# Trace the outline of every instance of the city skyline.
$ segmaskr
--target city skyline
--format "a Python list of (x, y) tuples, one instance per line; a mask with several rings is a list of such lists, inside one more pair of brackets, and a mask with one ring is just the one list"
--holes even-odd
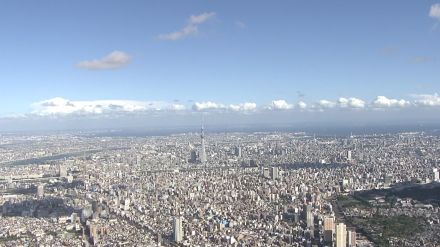
[(0, 69), (0, 246), (224, 246), (343, 247), (440, 246), (440, 49), (440, 0), (416, 1), (202, 1), (82, 0), (74, 1), (5, 1), (0, 4)]
[(0, 100), (0, 129), (34, 129), (28, 120), (43, 122), (45, 126), (59, 126), (60, 121), (65, 123), (65, 130), (79, 121), (87, 122), (99, 119), (117, 119), (120, 128), (136, 125), (132, 122), (124, 123), (127, 116), (147, 122), (172, 117), (176, 125), (197, 125), (202, 113), (226, 123), (232, 115), (236, 124), (251, 122), (262, 125), (295, 123), (299, 120), (312, 123), (321, 122), (335, 112), (343, 122), (352, 121), (368, 124), (364, 119), (385, 118), (387, 123), (400, 122), (402, 118), (411, 123), (430, 122), (440, 111), (440, 92), (437, 45), (440, 35), (440, 3), (433, 1), (405, 3), (395, 1), (363, 3), (282, 2), (278, 3), (224, 2), (210, 2), (172, 3), (176, 7), (171, 9), (165, 4), (153, 4), (146, 2), (117, 3), (99, 2), (52, 3), (44, 2), (22, 4), (6, 2), (0, 11), (0, 26), (4, 39), (1, 45), (4, 57), (0, 64), (5, 70), (0, 76), (3, 94)]

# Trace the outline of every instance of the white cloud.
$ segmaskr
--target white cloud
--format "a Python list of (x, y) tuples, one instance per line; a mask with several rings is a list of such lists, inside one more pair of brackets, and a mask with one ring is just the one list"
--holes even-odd
[(181, 30), (165, 34), (160, 34), (158, 37), (163, 40), (177, 40), (185, 37), (190, 35), (198, 33), (198, 29), (197, 26), (191, 25), (187, 25)]
[(194, 35), (198, 33), (198, 26), (202, 24), (208, 20), (214, 17), (216, 14), (215, 12), (210, 12), (208, 13), (206, 12), (199, 15), (191, 15), (188, 20), (186, 26), (185, 26), (180, 30), (169, 33), (162, 34), (158, 35), (158, 38), (164, 40), (171, 40), (173, 41), (181, 39), (191, 35)]
[(177, 111), (181, 111), (186, 110), (186, 106), (181, 104), (172, 104), (171, 107), (172, 110)]
[(195, 102), (192, 107), (193, 110), (198, 111), (211, 110), (220, 109), (224, 109), (225, 107), (226, 106), (222, 104), (218, 104), (210, 101), (205, 101), (207, 102)]
[(362, 100), (357, 98), (351, 97), (352, 98), (348, 98), (340, 97), (337, 102), (339, 107), (344, 108), (364, 108), (365, 106), (365, 102)]
[(332, 108), (336, 106), (336, 103), (332, 101), (327, 100), (323, 99), (325, 100), (320, 100), (318, 101), (316, 106), (320, 108)]
[(269, 108), (269, 109), (278, 110), (286, 110), (293, 109), (294, 106), (286, 101), (287, 100), (280, 99), (278, 100), (273, 100), (270, 105)]
[(438, 19), (440, 22), (440, 3), (435, 3), (437, 4), (433, 4), (430, 8), (429, 16), (432, 18)]
[(361, 99), (352, 97), (342, 97), (334, 101), (325, 99), (309, 103), (302, 101), (292, 104), (283, 99), (273, 100), (267, 106), (258, 107), (256, 103), (248, 102), (233, 104), (224, 104), (211, 101), (196, 102), (190, 106), (175, 101), (171, 102), (161, 101), (145, 101), (123, 100), (102, 100), (76, 101), (58, 97), (34, 103), (31, 106), (32, 110), (31, 114), (40, 116), (63, 115), (98, 115), (102, 114), (106, 115), (128, 113), (140, 114), (154, 112), (174, 112), (179, 111), (183, 113), (210, 111), (219, 113), (224, 112), (230, 112), (259, 114), (267, 110), (297, 110), (298, 112), (311, 111), (323, 112), (327, 110), (337, 109), (341, 110), (362, 109), (366, 111), (380, 109), (400, 108), (435, 107), (440, 107), (440, 96), (437, 93), (433, 94), (425, 94), (411, 95), (412, 100), (387, 98), (386, 96), (377, 96), (370, 104)]
[(341, 97), (334, 101), (324, 99), (320, 100), (312, 105), (311, 109), (317, 109), (321, 111), (325, 109), (339, 108), (342, 109), (362, 109), (367, 107), (367, 105), (364, 100), (358, 98), (352, 97), (347, 98), (343, 97)]
[(129, 55), (121, 51), (114, 51), (100, 59), (82, 61), (77, 64), (77, 67), (85, 69), (94, 70), (116, 69), (124, 66), (129, 63), (131, 59)]
[(372, 103), (372, 107), (379, 108), (399, 107), (403, 107), (410, 106), (411, 104), (410, 102), (403, 99), (397, 100), (399, 99), (390, 99), (384, 96), (377, 96), (375, 100)]
[(257, 107), (256, 103), (249, 103), (249, 102), (238, 104), (231, 104), (229, 105), (221, 104), (209, 101), (205, 101), (207, 102), (197, 102), (193, 104), (192, 109), (196, 111), (217, 110), (225, 110), (236, 111), (236, 112), (240, 111), (244, 112), (253, 111), (257, 109)]
[(307, 108), (307, 104), (305, 102), (301, 101), (300, 100), (297, 104), (297, 107), (300, 109), (306, 109)]
[(248, 102), (240, 104), (236, 105), (232, 105), (234, 104), (229, 105), (229, 109), (233, 111), (254, 111), (257, 107), (256, 103), (251, 103)]
[(414, 103), (415, 105), (422, 106), (440, 106), (440, 96), (436, 93), (434, 94), (425, 94), (411, 95), (415, 98)]
[(209, 19), (214, 17), (217, 14), (214, 12), (210, 12), (208, 13), (206, 12), (199, 15), (191, 15), (189, 19), (189, 24), (195, 24), (193, 25), (201, 24), (205, 22)]
[(173, 110), (173, 111), (180, 110), (186, 110), (185, 106), (177, 104), (170, 104), (165, 102), (153, 101), (149, 102), (145, 101), (119, 100), (105, 100), (83, 101), (72, 101), (59, 97), (38, 102), (31, 105), (33, 109), (32, 113), (38, 115), (44, 116), (51, 115), (87, 114), (119, 113), (124, 112), (160, 111)]

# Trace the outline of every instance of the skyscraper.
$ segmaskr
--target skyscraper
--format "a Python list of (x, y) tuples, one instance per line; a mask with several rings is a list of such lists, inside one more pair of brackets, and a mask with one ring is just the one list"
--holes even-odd
[(235, 152), (234, 152), (237, 157), (241, 157), (242, 155), (242, 150), (240, 146), (236, 146), (235, 148)]
[(59, 177), (67, 177), (67, 168), (63, 165), (59, 165)]
[(347, 230), (347, 241), (348, 247), (356, 247), (356, 232), (354, 228), (350, 228), (348, 229)]
[(37, 187), (37, 197), (40, 198), (44, 197), (44, 186), (43, 184), (39, 184)]
[(326, 216), (324, 219), (324, 241), (327, 242), (332, 242), (333, 240), (333, 234), (335, 230), (334, 219), (334, 217), (332, 216)]
[(346, 240), (347, 236), (346, 229), (346, 225), (343, 223), (338, 223), (336, 227), (336, 247), (346, 247)]
[(277, 167), (271, 167), (270, 170), (270, 175), (272, 180), (276, 180), (279, 179), (279, 168)]
[(437, 168), (433, 168), (433, 180), (439, 182), (440, 180), (440, 174)]
[(182, 241), (183, 237), (183, 218), (180, 216), (176, 216), (174, 219), (173, 225), (174, 229), (174, 240), (175, 242), (179, 242)]
[(196, 150), (191, 150), (190, 157), (190, 162), (192, 163), (196, 163), (197, 161), (197, 154)]
[(347, 159), (348, 161), (352, 161), (352, 152), (353, 151), (349, 150), (347, 152)]
[(204, 132), (204, 128), (202, 123), (201, 132), (201, 148), (199, 156), (201, 164), (202, 163), (206, 163), (207, 159), (205, 147)]
[(314, 216), (312, 211), (313, 209), (311, 205), (307, 205), (305, 208), (306, 223), (308, 228), (313, 228), (314, 226)]

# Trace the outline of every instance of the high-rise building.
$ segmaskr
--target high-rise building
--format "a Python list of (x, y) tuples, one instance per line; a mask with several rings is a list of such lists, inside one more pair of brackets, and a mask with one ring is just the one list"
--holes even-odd
[(437, 182), (439, 182), (440, 180), (440, 176), (439, 172), (437, 168), (434, 168), (433, 171), (433, 180)]
[(314, 226), (314, 216), (312, 211), (313, 209), (311, 205), (307, 205), (305, 208), (305, 213), (306, 223), (308, 228), (313, 228)]
[(271, 167), (270, 170), (270, 176), (272, 180), (276, 180), (279, 179), (279, 168), (277, 167)]
[(177, 242), (181, 242), (183, 238), (183, 218), (180, 216), (178, 216), (174, 218), (173, 226), (174, 230), (174, 241)]
[(336, 227), (336, 247), (346, 247), (347, 234), (346, 229), (346, 225), (343, 223), (338, 223)]
[(44, 197), (44, 186), (43, 184), (39, 184), (37, 187), (37, 197), (40, 198)]
[(94, 246), (95, 245), (99, 242), (99, 238), (98, 227), (95, 223), (91, 223), (90, 226), (90, 235), (93, 241)]
[(197, 154), (196, 150), (191, 150), (191, 154), (190, 161), (192, 163), (196, 163), (197, 161)]
[(240, 146), (236, 146), (235, 148), (235, 152), (234, 153), (237, 157), (241, 157), (242, 155), (242, 150)]
[(75, 212), (71, 214), (70, 220), (72, 224), (76, 224), (78, 219), (78, 217), (77, 212), (76, 214)]
[(130, 199), (126, 198), (128, 199), (125, 199), (124, 204), (124, 210), (127, 211), (130, 209)]
[(201, 132), (201, 149), (199, 155), (200, 161), (201, 163), (205, 163), (207, 162), (207, 158), (205, 146), (204, 132), (204, 128), (202, 123)]
[(262, 174), (264, 178), (270, 178), (270, 172), (268, 168), (267, 167), (263, 167), (262, 170)]
[(327, 242), (332, 242), (333, 240), (333, 236), (335, 229), (334, 219), (336, 219), (332, 216), (326, 216), (324, 219), (324, 241)]
[(347, 159), (348, 161), (352, 161), (352, 152), (353, 151), (349, 150), (347, 152)]
[(356, 232), (354, 228), (349, 228), (351, 229), (347, 229), (347, 241), (348, 247), (355, 247), (356, 245)]
[(81, 216), (80, 216), (82, 224), (83, 222), (84, 224), (87, 220), (88, 219), (93, 215), (93, 212), (92, 205), (90, 204), (86, 205), (85, 205), (81, 212)]
[(62, 165), (59, 165), (59, 177), (67, 177), (67, 170), (66, 166)]

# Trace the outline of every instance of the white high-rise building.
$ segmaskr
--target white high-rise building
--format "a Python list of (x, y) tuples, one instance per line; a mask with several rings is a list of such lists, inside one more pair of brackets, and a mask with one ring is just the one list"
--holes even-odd
[(352, 161), (352, 152), (353, 151), (349, 150), (347, 152), (347, 159), (348, 161)]
[(346, 225), (343, 223), (338, 223), (336, 227), (336, 247), (346, 247), (347, 234), (346, 229)]
[(440, 182), (440, 176), (439, 172), (437, 168), (434, 168), (433, 171), (433, 180), (437, 182)]
[(311, 205), (307, 205), (305, 208), (305, 212), (306, 220), (307, 227), (312, 228), (314, 227), (314, 216), (312, 211), (313, 209)]
[(235, 149), (234, 154), (238, 157), (242, 157), (242, 150), (240, 146), (236, 146)]
[(128, 199), (125, 199), (124, 204), (124, 211), (128, 211), (130, 208), (130, 199), (126, 198)]
[(43, 184), (39, 184), (37, 187), (37, 197), (40, 198), (44, 197), (44, 186)]
[(62, 165), (59, 165), (59, 177), (67, 177), (67, 170), (66, 166)]
[(347, 231), (347, 241), (348, 247), (356, 247), (356, 233), (355, 229), (350, 229), (348, 230)]
[(272, 180), (278, 180), (280, 178), (279, 173), (279, 168), (277, 167), (271, 167), (270, 170), (270, 175)]
[(183, 218), (180, 216), (178, 216), (174, 218), (173, 226), (174, 228), (174, 241), (177, 242), (181, 242), (183, 239)]

